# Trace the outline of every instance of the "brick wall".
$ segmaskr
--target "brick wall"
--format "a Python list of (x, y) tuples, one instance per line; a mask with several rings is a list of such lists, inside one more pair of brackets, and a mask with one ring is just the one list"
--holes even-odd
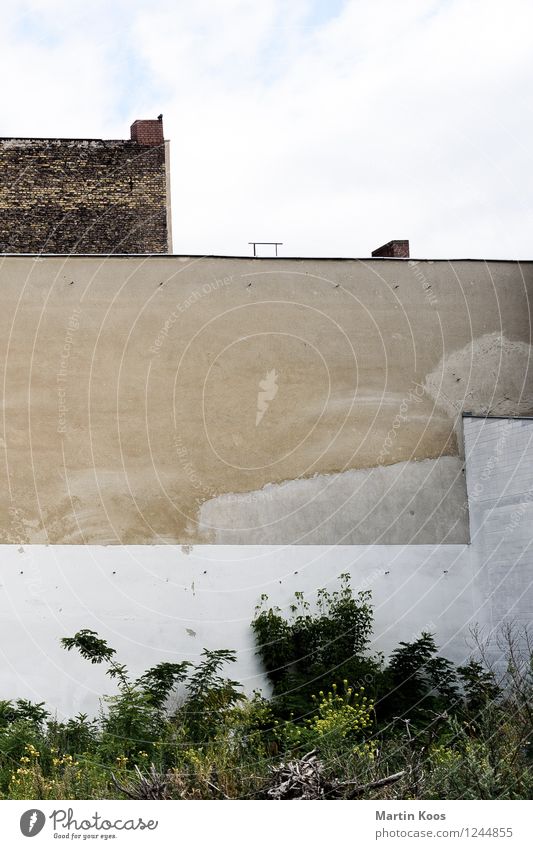
[(166, 152), (161, 120), (151, 121), (136, 121), (132, 127), (132, 140), (28, 139), (0, 139), (0, 253), (166, 253), (170, 247), (167, 226)]
[(408, 258), (410, 255), (409, 244), (409, 240), (392, 240), (387, 243), (376, 250), (372, 251), (372, 257), (397, 258)]
[(136, 142), (143, 145), (161, 145), (164, 141), (162, 119), (154, 120), (138, 120), (133, 123), (131, 127), (131, 139)]

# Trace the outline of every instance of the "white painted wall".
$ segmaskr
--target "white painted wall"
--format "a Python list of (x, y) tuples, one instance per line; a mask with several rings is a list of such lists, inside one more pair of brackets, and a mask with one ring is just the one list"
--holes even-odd
[(335, 587), (339, 573), (350, 572), (354, 589), (372, 589), (375, 607), (375, 647), (385, 651), (425, 630), (435, 631), (443, 653), (458, 662), (467, 657), (469, 625), (493, 626), (504, 614), (517, 615), (522, 622), (530, 618), (532, 590), (533, 421), (466, 419), (464, 428), (468, 486), (471, 497), (471, 545), (307, 546), (196, 546), (190, 551), (179, 546), (2, 546), (2, 573), (0, 581), (0, 698), (24, 697), (46, 702), (62, 715), (96, 711), (100, 694), (113, 691), (102, 670), (61, 649), (59, 639), (82, 628), (92, 628), (109, 641), (136, 674), (161, 660), (197, 659), (203, 647), (237, 649), (239, 662), (230, 672), (251, 691), (264, 685), (249, 625), (261, 593), (267, 593), (272, 601), (286, 609), (296, 589), (311, 596), (321, 586)]
[(494, 631), (504, 620), (511, 621), (522, 627), (532, 623), (533, 615), (533, 419), (493, 419), (465, 418), (463, 422), (473, 564), (476, 574), (477, 604), (482, 610), (485, 621)]
[(285, 609), (298, 589), (312, 595), (321, 586), (335, 587), (338, 574), (350, 571), (355, 589), (373, 589), (376, 605), (376, 645), (384, 650), (424, 629), (436, 630), (447, 651), (460, 660), (465, 653), (456, 631), (468, 620), (472, 610), (471, 559), (468, 545), (456, 546), (289, 546), (198, 546), (189, 554), (174, 546), (32, 546), (21, 549), (3, 545), (2, 613), (0, 638), (4, 659), (0, 679), (0, 697), (25, 697), (45, 701), (68, 714), (81, 710), (94, 711), (101, 693), (111, 691), (110, 682), (100, 670), (61, 649), (59, 639), (82, 628), (92, 628), (119, 650), (121, 658), (138, 673), (155, 662), (198, 658), (203, 647), (238, 649), (238, 665), (230, 671), (251, 691), (264, 683), (255, 655), (250, 623), (262, 592)]

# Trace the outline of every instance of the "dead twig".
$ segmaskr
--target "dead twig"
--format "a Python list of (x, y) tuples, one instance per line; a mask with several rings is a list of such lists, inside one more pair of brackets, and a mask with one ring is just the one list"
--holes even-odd
[(158, 773), (152, 762), (149, 772), (144, 776), (136, 765), (135, 770), (137, 775), (137, 779), (130, 781), (127, 785), (119, 782), (112, 771), (111, 777), (116, 789), (131, 799), (138, 800), (161, 800), (170, 798), (168, 791), (169, 782), (169, 776)]
[[(378, 789), (389, 785), (395, 783), (405, 776), (407, 772), (405, 769), (397, 773), (392, 774), (381, 779), (356, 786), (350, 792), (350, 798), (357, 797), (370, 790)], [(340, 787), (347, 787), (354, 784), (357, 785), (357, 781), (347, 781), (337, 785)]]

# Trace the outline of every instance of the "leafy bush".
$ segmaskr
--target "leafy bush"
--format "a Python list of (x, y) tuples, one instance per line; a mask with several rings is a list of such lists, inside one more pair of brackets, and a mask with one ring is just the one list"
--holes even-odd
[(263, 596), (252, 625), (259, 653), (273, 688), (277, 711), (286, 718), (292, 716), (303, 717), (309, 710), (310, 697), (321, 687), (342, 686), (345, 679), (353, 686), (366, 685), (370, 691), (374, 688), (380, 676), (382, 657), (368, 655), (373, 620), (369, 592), (361, 592), (354, 598), (347, 573), (340, 577), (340, 589), (331, 593), (324, 589), (319, 590), (317, 596), (317, 612), (313, 613), (302, 593), (295, 593), (295, 602), (290, 609), (290, 617), (285, 620), (279, 608), (265, 607), (268, 598)]
[(438, 656), (434, 638), (430, 633), (423, 632), (420, 637), (411, 642), (400, 642), (399, 646), (392, 652), (384, 677), (383, 685), (384, 693), (379, 705), (382, 716), (398, 715), (425, 722), (430, 714), (443, 709), (454, 710), (459, 702), (459, 692), (457, 684), (457, 675), (452, 663), (446, 659)]

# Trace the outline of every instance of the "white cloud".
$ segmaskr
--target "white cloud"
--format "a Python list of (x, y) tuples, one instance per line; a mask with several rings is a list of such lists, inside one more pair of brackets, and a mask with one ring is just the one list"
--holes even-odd
[(389, 238), (410, 238), (416, 256), (529, 257), (532, 184), (529, 140), (532, 122), (528, 102), (533, 76), (529, 46), (533, 9), (527, 0), (509, 0), (504, 4), (490, 0), (348, 0), (335, 3), (330, 0), (215, 0), (94, 3), (35, 0), (14, 5), (5, 13), (0, 48), (0, 72), (3, 80), (2, 135), (68, 135), (125, 137), (130, 120), (164, 113), (166, 135), (171, 139), (175, 251), (187, 253), (247, 253), (250, 239), (281, 239), (285, 255), (365, 255)]

